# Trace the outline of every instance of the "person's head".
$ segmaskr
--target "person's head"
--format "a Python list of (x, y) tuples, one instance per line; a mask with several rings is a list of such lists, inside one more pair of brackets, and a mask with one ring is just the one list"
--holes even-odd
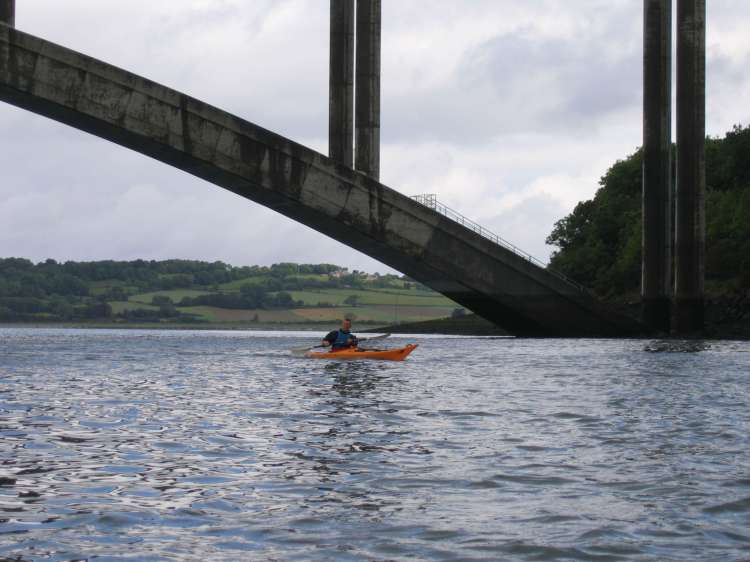
[(342, 329), (345, 331), (349, 331), (351, 328), (351, 320), (348, 318), (344, 318), (342, 321)]

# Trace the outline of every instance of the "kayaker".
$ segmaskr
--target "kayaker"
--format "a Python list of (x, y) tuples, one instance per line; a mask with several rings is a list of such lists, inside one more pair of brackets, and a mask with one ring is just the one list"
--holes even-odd
[(323, 346), (331, 346), (331, 351), (334, 351), (351, 347), (356, 347), (358, 342), (357, 337), (350, 333), (351, 327), (351, 321), (349, 318), (345, 318), (342, 322), (341, 328), (333, 331), (326, 335), (322, 341)]

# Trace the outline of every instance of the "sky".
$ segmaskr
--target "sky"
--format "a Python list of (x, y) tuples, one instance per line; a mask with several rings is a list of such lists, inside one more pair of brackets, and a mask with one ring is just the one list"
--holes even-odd
[[(381, 182), (406, 195), (435, 193), (440, 201), (545, 262), (553, 249), (544, 243), (556, 220), (568, 214), (579, 201), (592, 198), (607, 167), (633, 153), (642, 141), (642, 1), (633, 0), (382, 0)], [(279, 262), (332, 263), (368, 272), (393, 272), (387, 266), (259, 205), (168, 166), (98, 138), (0, 102), (0, 257), (21, 256), (32, 260), (171, 259), (219, 260), (235, 265), (268, 265)], [(16, 24), (19, 29), (114, 64), (219, 107), (320, 152), (327, 153), (329, 9), (324, 0), (17, 0)], [(707, 134), (720, 137), (735, 124), (750, 124), (750, 3), (746, 0), (709, 0), (707, 22)]]

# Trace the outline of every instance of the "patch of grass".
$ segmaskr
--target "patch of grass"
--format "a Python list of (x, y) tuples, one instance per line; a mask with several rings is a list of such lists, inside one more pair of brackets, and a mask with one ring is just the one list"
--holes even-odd
[(290, 276), (286, 279), (291, 279), (312, 280), (319, 281), (323, 282), (328, 281), (329, 277), (327, 274), (300, 274), (296, 275)]
[(332, 325), (332, 329), (338, 325), (348, 309), (340, 308), (335, 308), (324, 307), (320, 308), (312, 308), (296, 309), (295, 312), (299, 317), (305, 321), (312, 322), (330, 322)]
[(353, 318), (355, 326), (359, 322), (395, 323), (400, 322), (410, 322), (435, 319), (450, 316), (454, 306), (444, 307), (405, 306), (394, 307), (389, 305), (370, 305), (368, 306), (325, 308), (314, 308), (296, 309), (295, 313), (309, 321), (321, 322), (329, 321), (337, 325), (345, 315)]
[(202, 306), (194, 306), (192, 307), (177, 307), (177, 310), (182, 313), (193, 315), (201, 319), (206, 321), (213, 322), (217, 321), (216, 317), (213, 312), (216, 310), (221, 310), (214, 307)]
[(210, 306), (178, 307), (179, 312), (194, 315), (205, 321), (219, 323), (270, 323), (299, 323), (329, 323), (332, 329), (338, 325), (344, 316), (353, 317), (356, 328), (356, 323), (382, 323), (411, 322), (434, 319), (450, 316), (454, 306), (441, 307), (373, 305), (353, 307), (316, 307), (296, 309), (253, 309), (249, 310), (225, 309)]
[(345, 289), (327, 289), (300, 291), (291, 291), (292, 299), (302, 301), (307, 305), (316, 305), (322, 302), (326, 302), (336, 306), (346, 305), (345, 300), (352, 295), (358, 296), (360, 305), (378, 305), (423, 306), (429, 307), (440, 306), (444, 307), (451, 306), (458, 306), (449, 299), (437, 293), (426, 293), (413, 290), (396, 290), (392, 289), (382, 290), (373, 289), (367, 290)]
[(255, 276), (236, 280), (225, 283), (218, 285), (218, 289), (225, 291), (239, 291), (241, 286), (248, 284), (258, 284), (262, 283), (267, 280), (271, 276), (265, 275), (260, 276)]
[(254, 322), (257, 317), (257, 322), (279, 323), (300, 322), (305, 322), (304, 318), (298, 315), (296, 310), (282, 309), (250, 309), (246, 310), (232, 309), (224, 309), (216, 307), (204, 306), (199, 306), (195, 307), (178, 307), (178, 311), (183, 313), (192, 314), (211, 322)]

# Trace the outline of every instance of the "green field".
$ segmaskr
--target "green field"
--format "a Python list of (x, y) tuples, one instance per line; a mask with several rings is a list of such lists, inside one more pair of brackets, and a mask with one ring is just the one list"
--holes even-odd
[(437, 293), (413, 290), (379, 289), (362, 290), (354, 289), (319, 289), (321, 290), (289, 291), (293, 299), (303, 301), (305, 305), (314, 306), (324, 302), (337, 306), (343, 306), (348, 297), (355, 296), (359, 299), (358, 303), (362, 305), (383, 305), (400, 306), (405, 305), (435, 307), (445, 307), (456, 306), (451, 300)]
[(436, 319), (450, 316), (455, 306), (445, 307), (405, 306), (385, 305), (370, 305), (368, 306), (324, 308), (311, 308), (295, 309), (295, 313), (307, 320), (316, 322), (329, 321), (337, 324), (345, 316), (353, 319), (353, 323), (361, 322), (385, 324)]
[[(450, 316), (457, 305), (440, 294), (412, 289), (364, 289), (342, 288), (338, 289), (312, 289), (304, 291), (289, 291), (294, 301), (304, 303), (301, 307), (283, 308), (229, 309), (212, 306), (176, 307), (179, 313), (191, 316), (203, 322), (250, 324), (256, 323), (277, 324), (329, 323), (335, 327), (345, 315), (353, 319), (355, 323), (382, 324), (430, 320)], [(138, 309), (156, 312), (160, 308), (151, 304), (154, 297), (161, 296), (169, 297), (176, 305), (185, 297), (232, 292), (237, 283), (241, 286), (250, 280), (244, 279), (239, 282), (224, 285), (224, 291), (210, 291), (194, 289), (180, 289), (148, 292), (131, 296), (127, 302), (117, 301), (109, 302), (115, 315)], [(352, 296), (356, 296), (358, 300), (355, 307), (345, 301)], [(328, 303), (323, 306), (317, 306), (322, 303)]]
[[(266, 323), (325, 323), (338, 324), (344, 316), (352, 318), (354, 322), (386, 324), (390, 323), (411, 322), (441, 318), (450, 316), (455, 307), (396, 306), (392, 305), (368, 305), (353, 307), (348, 306), (334, 307), (312, 307), (285, 309), (227, 309), (209, 306), (177, 307), (178, 311), (206, 322), (225, 323), (251, 323), (255, 322)], [(113, 314), (140, 309), (155, 312), (160, 309), (155, 306), (134, 302), (110, 302)]]
[(248, 284), (260, 284), (266, 281), (270, 276), (256, 276), (252, 277), (246, 278), (236, 280), (218, 285), (218, 288), (222, 291), (239, 291), (242, 286)]
[(177, 309), (181, 312), (194, 315), (199, 318), (209, 322), (234, 323), (249, 323), (253, 322), (276, 323), (297, 323), (304, 320), (296, 315), (294, 310), (288, 309), (251, 309), (247, 310), (229, 309), (207, 306), (196, 306), (194, 307), (180, 307)]
[[(257, 276), (249, 277), (221, 284), (217, 287), (222, 291), (239, 291), (242, 286), (245, 285), (262, 284), (273, 277), (270, 275), (259, 275)], [(288, 282), (298, 280), (303, 283), (307, 281), (313, 281), (324, 282), (328, 280), (328, 276), (320, 274), (296, 274), (298, 275), (288, 276), (284, 279)]]

